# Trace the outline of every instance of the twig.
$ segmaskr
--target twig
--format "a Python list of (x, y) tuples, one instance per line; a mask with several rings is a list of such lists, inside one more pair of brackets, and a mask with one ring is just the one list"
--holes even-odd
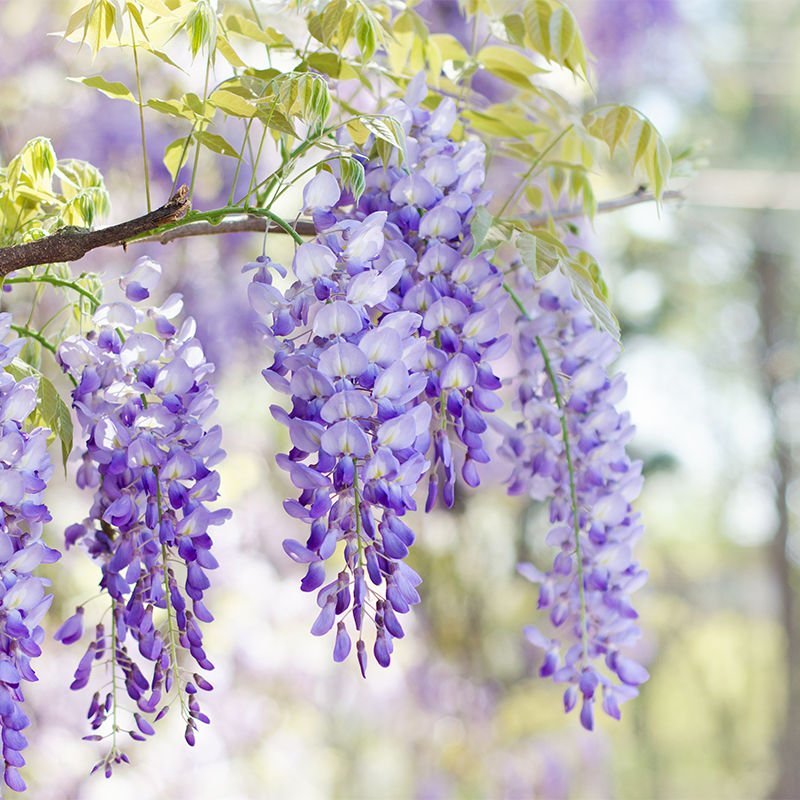
[[(126, 244), (131, 245), (143, 242), (157, 242), (163, 244), (167, 244), (175, 240), (188, 237), (246, 232), (265, 232), (269, 225), (269, 230), (279, 233), (286, 233), (285, 229), (273, 221), (259, 216), (241, 214), (229, 217), (216, 224), (206, 221), (191, 222), (165, 231), (141, 238)], [(307, 221), (299, 221), (291, 225), (300, 236), (315, 236), (317, 232), (313, 222)]]
[(90, 251), (100, 247), (122, 243), (131, 238), (179, 220), (187, 214), (191, 207), (187, 186), (181, 186), (165, 205), (140, 217), (112, 226), (93, 231), (71, 228), (64, 228), (39, 240), (0, 249), (0, 279), (16, 270), (26, 267), (53, 263), (77, 261)]
[[(655, 195), (643, 189), (639, 189), (631, 194), (599, 203), (596, 210), (598, 214), (611, 212), (632, 206), (656, 201)], [(533, 227), (545, 226), (551, 220), (556, 222), (582, 218), (588, 216), (583, 205), (578, 207), (558, 209), (548, 214), (530, 214), (521, 217)], [(660, 202), (685, 200), (685, 196), (681, 191), (663, 191)]]
[[(278, 233), (286, 233), (286, 230), (274, 222), (259, 216), (240, 214), (225, 219), (218, 223), (204, 221), (190, 222), (153, 235), (140, 238), (127, 244), (143, 242), (156, 242), (164, 244), (187, 237), (244, 232), (264, 232), (267, 228)], [(599, 203), (597, 209), (597, 213), (607, 213), (627, 207), (655, 201), (655, 196), (651, 193), (641, 189), (629, 195)], [(549, 214), (532, 214), (521, 217), (534, 227), (545, 226), (551, 218), (555, 222), (582, 218), (587, 215), (582, 206), (557, 210)], [(317, 232), (313, 222), (305, 220), (299, 220), (291, 225), (300, 236), (314, 237)], [(678, 191), (665, 191), (660, 201), (679, 201), (685, 199), (683, 193)]]
[[(99, 247), (126, 245), (142, 242), (158, 242), (162, 244), (189, 237), (244, 232), (263, 232), (268, 229), (277, 233), (292, 233), (292, 228), (299, 237), (316, 235), (316, 229), (312, 221), (304, 220), (282, 225), (262, 215), (242, 213), (231, 214), (218, 222), (203, 220), (187, 222), (160, 232), (154, 232), (166, 225), (174, 224), (186, 216), (191, 207), (187, 187), (181, 186), (165, 205), (138, 218), (95, 231), (64, 229), (37, 241), (0, 249), (0, 278), (24, 267), (79, 260), (88, 252)], [(655, 196), (643, 188), (629, 195), (599, 203), (596, 210), (598, 214), (611, 212), (627, 207), (655, 201)], [(558, 209), (548, 214), (529, 214), (521, 218), (534, 227), (546, 226), (550, 220), (557, 222), (586, 217), (584, 207)], [(683, 193), (678, 191), (663, 192), (661, 202), (685, 200)]]

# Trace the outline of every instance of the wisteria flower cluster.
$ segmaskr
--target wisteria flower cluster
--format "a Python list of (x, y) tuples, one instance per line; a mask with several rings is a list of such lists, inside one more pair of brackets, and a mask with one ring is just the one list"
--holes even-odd
[(524, 294), (531, 313), (519, 322), (519, 349), (524, 369), (516, 393), (516, 405), (523, 420), (507, 430), (501, 451), (514, 465), (508, 489), (511, 494), (527, 494), (537, 500), (548, 500), (551, 526), (545, 542), (558, 550), (552, 568), (543, 573), (531, 564), (520, 565), (521, 574), (539, 584), (539, 609), (546, 609), (557, 636), (553, 639), (533, 625), (525, 631), (529, 640), (545, 652), (540, 674), (568, 684), (564, 697), (565, 710), (570, 711), (582, 697), (581, 724), (590, 731), (594, 724), (594, 702), (599, 688), (602, 692), (602, 707), (607, 714), (619, 720), (621, 702), (635, 696), (648, 675), (646, 669), (620, 651), (638, 638), (637, 616), (629, 595), (644, 584), (647, 574), (634, 559), (632, 549), (644, 530), (631, 504), (642, 486), (641, 462), (632, 462), (624, 448), (634, 432), (628, 414), (615, 408), (627, 390), (623, 374), (610, 375), (609, 366), (619, 350), (612, 336), (595, 328), (588, 312), (571, 294), (567, 280), (557, 272), (539, 283), (529, 285)]
[[(64, 368), (77, 382), (72, 398), (85, 440), (85, 448), (77, 477), (79, 486), (96, 490), (88, 518), (66, 529), (67, 548), (80, 543), (101, 568), (100, 587), (111, 603), (110, 619), (99, 623), (79, 664), (71, 689), (86, 687), (94, 664), (110, 663), (111, 691), (94, 693), (88, 711), (93, 731), (112, 718), (112, 746), (107, 757), (96, 766), (110, 775), (113, 764), (127, 759), (116, 745), (116, 733), (124, 728), (118, 717), (118, 682), (137, 707), (128, 734), (137, 741), (154, 733), (153, 724), (169, 710), (170, 696), (177, 694), (186, 722), (185, 739), (194, 745), (197, 722), (209, 722), (198, 703), (198, 690), (210, 690), (210, 684), (197, 670), (214, 669), (204, 649), (201, 625), (213, 619), (203, 600), (210, 583), (207, 572), (217, 567), (208, 528), (222, 523), (230, 515), (227, 509), (211, 510), (208, 505), (218, 497), (220, 478), (213, 468), (223, 457), (220, 427), (208, 425), (217, 404), (208, 379), (214, 368), (205, 358), (190, 317), (177, 329), (172, 320), (181, 312), (181, 298), (174, 294), (161, 307), (143, 311), (126, 301), (104, 305), (94, 315), (95, 329), (86, 335), (71, 337), (60, 346), (58, 356)], [(141, 259), (121, 283), (130, 301), (145, 301), (159, 279), (160, 267), (148, 259)], [(83, 606), (56, 632), (56, 638), (69, 645), (83, 636)], [(138, 648), (138, 657), (128, 645), (131, 638)]]
[(40, 564), (55, 562), (61, 554), (41, 541), (43, 524), (52, 518), (41, 498), (52, 473), (52, 466), (47, 450), (48, 431), (40, 426), (27, 431), (24, 424), (36, 407), (38, 382), (33, 376), (17, 381), (6, 369), (22, 349), (25, 340), (19, 339), (3, 345), (11, 330), (11, 315), (3, 312), (0, 316), (0, 727), (5, 784), (16, 792), (27, 788), (18, 770), (25, 762), (21, 752), (28, 744), (22, 732), (30, 723), (22, 707), (23, 699), (22, 682), (38, 680), (30, 661), (40, 655), (44, 632), (40, 624), (52, 601), (52, 596), (45, 593), (50, 581), (32, 574)]
[[(404, 561), (415, 535), (401, 517), (416, 507), (415, 490), (428, 475), (427, 510), (435, 504), (440, 483), (445, 504), (454, 503), (457, 464), (468, 486), (480, 483), (476, 464), (488, 462), (485, 415), (499, 408), (499, 381), (488, 363), (509, 348), (509, 337), (500, 335), (500, 317), (506, 297), (500, 273), (484, 254), (473, 256), (469, 223), (477, 203), (484, 202), (484, 147), (478, 142), (457, 143), (448, 136), (456, 120), (455, 104), (445, 99), (433, 113), (418, 107), (426, 89), (420, 80), (412, 82), (406, 97), (386, 110), (405, 127), (408, 157), (403, 165), (366, 160), (366, 193), (357, 201), (332, 173), (322, 171), (307, 185), (303, 199), (317, 226), (317, 238), (298, 247), (293, 263), (294, 281), (285, 293), (275, 285), (274, 274), (286, 271), (264, 258), (245, 267), (256, 271), (248, 293), (274, 360), (263, 374), (272, 387), (291, 397), (291, 410), (273, 407), (273, 416), (288, 426), (293, 449), (277, 457), (301, 495), (284, 503), (289, 514), (311, 526), (307, 542), (284, 541), (287, 555), (308, 567), (300, 588), (316, 592), (319, 612), (311, 633), (322, 636), (335, 626), (334, 660), (344, 661), (352, 647), (348, 616), (357, 635), (356, 654), (363, 675), (368, 662), (362, 627), (365, 614), (374, 623), (376, 634), (372, 651), (379, 666), (389, 665), (394, 640), (405, 635), (398, 617), (419, 601), (419, 577)], [(343, 569), (329, 582), (325, 565), (343, 542)], [(452, 445), (464, 451), (457, 458)]]

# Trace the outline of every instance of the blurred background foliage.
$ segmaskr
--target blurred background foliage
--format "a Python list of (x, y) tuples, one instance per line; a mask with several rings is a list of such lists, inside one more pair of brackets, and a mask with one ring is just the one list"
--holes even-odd
[[(235, 800), (270, 798), (488, 798), (588, 800), (800, 798), (800, 623), (797, 612), (800, 494), (796, 465), (800, 427), (797, 214), (800, 209), (800, 70), (800, 6), (785, 0), (574, 0), (572, 5), (592, 54), (597, 101), (629, 102), (647, 113), (677, 152), (688, 146), (706, 163), (690, 181), (672, 181), (687, 199), (660, 209), (639, 205), (579, 226), (578, 236), (602, 264), (623, 329), (630, 409), (638, 426), (637, 455), (644, 458), (649, 478), (639, 504), (648, 526), (640, 556), (652, 575), (639, 601), (645, 637), (640, 649), (653, 677), (617, 724), (604, 718), (594, 735), (561, 713), (559, 688), (536, 678), (538, 656), (522, 642), (519, 630), (535, 616), (536, 590), (514, 575), (518, 559), (544, 557), (542, 511), (504, 498), (499, 471), (492, 490), (459, 497), (457, 514), (420, 517), (413, 565), (425, 578), (422, 606), (391, 670), (362, 681), (354, 669), (331, 664), (327, 644), (306, 634), (312, 599), (297, 592), (297, 571), (279, 547), (294, 525), (280, 510), (285, 480), (271, 459), (282, 433), (265, 412), (272, 398), (252, 364), (261, 362), (250, 328), (241, 264), (260, 253), (260, 238), (250, 234), (92, 254), (85, 265), (113, 276), (145, 251), (162, 262), (173, 286), (184, 292), (210, 356), (216, 361), (228, 460), (223, 466), (224, 496), (237, 515), (217, 538), (220, 562), (207, 647), (218, 663), (208, 708), (214, 722), (191, 752), (174, 725), (149, 745), (130, 747), (136, 767), (117, 773), (111, 783), (87, 775), (92, 745), (81, 742), (84, 697), (64, 697), (75, 654), (50, 641), (29, 698), (38, 732), (27, 775), (35, 799), (180, 798)], [(0, 21), (0, 158), (5, 161), (34, 135), (49, 136), (59, 156), (89, 159), (103, 171), (119, 219), (142, 212), (137, 111), (63, 78), (87, 73), (88, 56), (47, 33), (62, 29), (72, 2), (2, 0)], [(52, 627), (84, 599), (94, 568), (71, 552), (54, 574), (62, 603), (51, 615)], [(417, 8), (445, 32), (463, 32), (455, 0), (427, 0)], [(80, 519), (87, 500), (63, 483), (50, 499), (55, 521)], [(225, 192), (226, 177), (209, 161), (197, 204)], [(598, 186), (598, 197), (613, 197), (636, 188), (611, 178)], [(156, 203), (166, 198), (171, 182), (154, 158)], [(152, 126), (153, 153), (175, 138), (175, 131)], [(158, 87), (158, 66), (145, 72), (145, 82)]]

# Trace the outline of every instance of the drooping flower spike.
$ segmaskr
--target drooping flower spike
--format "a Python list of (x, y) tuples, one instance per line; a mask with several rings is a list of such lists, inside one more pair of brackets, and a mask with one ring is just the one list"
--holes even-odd
[(28, 745), (22, 732), (30, 723), (23, 709), (23, 682), (37, 680), (30, 661), (40, 655), (44, 632), (40, 624), (52, 601), (52, 596), (45, 593), (50, 581), (32, 574), (40, 564), (55, 562), (61, 555), (41, 540), (43, 525), (52, 518), (41, 498), (53, 470), (47, 450), (48, 430), (38, 427), (26, 431), (25, 423), (37, 404), (37, 379), (32, 377), (17, 381), (7, 369), (25, 343), (21, 338), (5, 344), (10, 332), (11, 315), (3, 312), (0, 316), (0, 730), (5, 784), (14, 791), (24, 791), (26, 786), (18, 770), (26, 763), (21, 751)]
[(631, 461), (624, 448), (634, 432), (628, 414), (615, 408), (626, 392), (624, 377), (608, 370), (619, 349), (611, 336), (594, 328), (588, 311), (571, 295), (568, 282), (557, 271), (540, 283), (522, 289), (529, 316), (519, 321), (519, 350), (523, 370), (514, 402), (522, 421), (507, 429), (501, 451), (514, 465), (508, 492), (548, 501), (551, 527), (545, 541), (557, 551), (552, 567), (544, 573), (531, 564), (520, 565), (520, 573), (539, 585), (539, 608), (548, 611), (554, 637), (533, 626), (526, 629), (527, 638), (545, 653), (540, 674), (568, 684), (563, 701), (568, 712), (581, 700), (580, 723), (590, 731), (594, 725), (594, 701), (602, 691), (602, 707), (608, 715), (619, 720), (621, 703), (635, 696), (649, 673), (622, 651), (640, 636), (629, 594), (642, 586), (648, 576), (633, 557), (633, 548), (644, 529), (631, 504), (642, 488), (641, 463)]
[[(208, 505), (218, 497), (219, 475), (213, 468), (223, 457), (220, 428), (209, 423), (217, 404), (209, 380), (213, 370), (194, 334), (194, 321), (189, 317), (177, 329), (172, 320), (181, 312), (181, 298), (172, 295), (162, 306), (144, 312), (125, 302), (102, 305), (95, 314), (95, 331), (65, 340), (58, 352), (63, 368), (78, 381), (72, 398), (86, 443), (77, 477), (79, 486), (96, 490), (88, 518), (66, 529), (67, 548), (80, 544), (101, 567), (100, 588), (110, 597), (111, 617), (100, 622), (76, 671), (72, 689), (86, 687), (96, 662), (111, 664), (112, 692), (94, 694), (88, 711), (92, 729), (98, 732), (112, 716), (112, 747), (107, 757), (98, 764), (109, 776), (113, 764), (127, 759), (116, 744), (116, 734), (123, 729), (116, 713), (118, 682), (138, 708), (127, 731), (136, 741), (154, 733), (152, 723), (167, 713), (171, 695), (177, 693), (186, 723), (185, 739), (194, 745), (197, 722), (209, 722), (198, 703), (198, 690), (212, 687), (196, 670), (214, 669), (204, 649), (200, 624), (213, 621), (203, 597), (210, 584), (207, 572), (216, 568), (209, 529), (230, 517), (227, 509), (211, 510)], [(145, 299), (155, 286), (160, 268), (148, 260), (141, 260), (121, 283), (129, 297)], [(83, 608), (56, 633), (66, 645), (81, 638)], [(131, 652), (128, 640), (134, 640), (139, 654)], [(193, 661), (196, 667), (188, 670), (185, 661)]]
[[(415, 535), (401, 518), (416, 507), (414, 492), (428, 474), (428, 510), (435, 504), (441, 475), (446, 505), (454, 504), (457, 465), (467, 485), (479, 483), (476, 464), (488, 462), (485, 414), (498, 409), (500, 383), (488, 363), (506, 350), (511, 338), (499, 335), (500, 318), (506, 298), (500, 274), (484, 254), (473, 256), (469, 224), (476, 204), (487, 199), (482, 192), (484, 151), (477, 142), (456, 143), (448, 136), (455, 122), (455, 106), (446, 99), (433, 114), (418, 107), (425, 92), (424, 84), (414, 81), (406, 98), (386, 110), (401, 121), (407, 133), (408, 164), (387, 166), (366, 161), (366, 191), (357, 204), (331, 173), (321, 172), (305, 187), (304, 202), (315, 222), (319, 235), (298, 248), (292, 265), (295, 281), (284, 295), (273, 283), (271, 262), (264, 258), (245, 268), (256, 270), (248, 293), (273, 359), (263, 375), (274, 388), (292, 397), (290, 412), (276, 406), (272, 413), (288, 427), (293, 449), (277, 459), (301, 494), (284, 505), (289, 514), (311, 526), (306, 544), (288, 539), (283, 546), (294, 561), (309, 565), (300, 588), (316, 593), (320, 612), (311, 632), (320, 636), (335, 627), (334, 659), (344, 660), (352, 648), (351, 630), (357, 634), (356, 655), (363, 674), (368, 656), (362, 634), (365, 614), (376, 629), (372, 652), (380, 666), (388, 666), (394, 641), (405, 633), (397, 617), (419, 601), (419, 576), (403, 562)], [(325, 564), (344, 541), (344, 568), (329, 582)]]

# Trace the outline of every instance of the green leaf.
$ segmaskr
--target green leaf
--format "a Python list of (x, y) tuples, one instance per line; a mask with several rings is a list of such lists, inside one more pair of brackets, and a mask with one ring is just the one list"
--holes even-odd
[(187, 108), (185, 104), (173, 99), (165, 100), (155, 98), (147, 101), (147, 106), (157, 112), (182, 119), (193, 120), (195, 115)]
[(514, 85), (524, 88), (532, 88), (531, 77), (548, 71), (533, 63), (529, 58), (514, 49), (497, 45), (491, 45), (481, 49), (477, 56), (478, 62), (489, 72)]
[(182, 137), (167, 145), (163, 159), (163, 163), (168, 170), (173, 181), (175, 180), (182, 167), (186, 162), (188, 151), (188, 142), (190, 137)]
[(256, 115), (257, 110), (256, 106), (240, 95), (225, 89), (218, 89), (209, 96), (209, 102), (224, 112), (233, 116), (245, 118), (251, 118)]
[(125, 7), (132, 21), (135, 22), (140, 31), (146, 40), (148, 38), (147, 29), (141, 16), (141, 13), (137, 5), (133, 2), (126, 2)]
[(407, 162), (407, 157), (405, 133), (399, 122), (395, 119), (391, 117), (382, 117), (366, 115), (359, 118), (359, 122), (371, 133), (379, 140), (385, 141), (400, 152), (402, 164)]
[(82, 42), (86, 42), (90, 47), (95, 55), (109, 40), (112, 32), (119, 21), (116, 12), (116, 8), (110, 0), (92, 0), (88, 7), (88, 12), (84, 20)]
[(588, 253), (580, 252), (575, 257), (562, 261), (562, 269), (569, 280), (574, 295), (590, 312), (599, 326), (610, 334), (619, 342), (620, 336), (619, 325), (608, 304), (607, 290), (596, 261)]
[(16, 380), (32, 377), (36, 378), (38, 382), (36, 413), (46, 427), (50, 429), (52, 437), (57, 439), (61, 442), (62, 461), (66, 472), (67, 460), (72, 450), (73, 444), (73, 424), (70, 409), (61, 397), (52, 382), (37, 369), (16, 357), (7, 368)]
[(208, 0), (196, 0), (195, 6), (186, 19), (185, 26), (189, 36), (190, 49), (194, 58), (201, 49), (205, 49), (209, 52), (213, 51), (213, 46), (217, 40), (216, 15)]
[(139, 48), (144, 50), (160, 60), (164, 63), (187, 74), (187, 71), (170, 58), (165, 52), (152, 46), (149, 42), (145, 41), (139, 44)]
[(50, 380), (40, 375), (39, 392), (40, 412), (45, 423), (59, 441), (61, 445), (62, 461), (66, 473), (67, 461), (73, 447), (73, 424), (70, 410)]
[(494, 222), (494, 217), (488, 210), (486, 206), (482, 205), (477, 207), (470, 223), (471, 234), (473, 239), (473, 246), (471, 255), (473, 256), (480, 252), (488, 234)]
[(377, 32), (375, 28), (373, 20), (369, 14), (360, 14), (356, 21), (356, 42), (360, 50), (363, 61), (367, 61), (372, 58), (377, 46)]
[(229, 143), (222, 136), (204, 131), (198, 131), (193, 134), (194, 138), (211, 151), (221, 155), (238, 158), (239, 152)]
[(551, 272), (556, 268), (562, 259), (563, 253), (566, 249), (560, 241), (547, 231), (537, 231), (535, 232), (521, 232), (516, 236), (515, 245), (521, 261), (531, 272), (537, 280), (541, 279)]
[(631, 108), (623, 105), (612, 109), (606, 116), (603, 122), (602, 132), (602, 136), (609, 147), (612, 158), (619, 142), (626, 137), (634, 116), (633, 112)]
[(321, 28), (322, 42), (327, 45), (331, 45), (334, 37), (338, 31), (347, 7), (347, 0), (332, 0), (325, 9), (321, 16)]
[(543, 0), (531, 0), (524, 6), (523, 15), (526, 32), (534, 47), (540, 54), (549, 59), (551, 52), (549, 25), (551, 9), (548, 3)]
[(146, 9), (159, 16), (163, 16), (165, 17), (170, 16), (171, 9), (159, 0), (138, 0), (139, 3)]
[(241, 58), (228, 40), (224, 35), (220, 34), (216, 40), (216, 49), (232, 67), (239, 69), (247, 67), (246, 62)]
[(548, 25), (551, 51), (558, 63), (564, 63), (568, 58), (577, 35), (577, 28), (572, 14), (565, 8), (561, 7), (552, 11)]
[(640, 119), (634, 126), (632, 133), (633, 151), (633, 163), (634, 167), (643, 159), (647, 156), (650, 149), (655, 147), (655, 140), (657, 135), (653, 126), (648, 120)]
[(664, 189), (666, 182), (670, 175), (672, 167), (672, 158), (669, 149), (663, 139), (659, 136), (657, 140), (656, 148), (651, 180), (653, 185), (653, 190), (656, 198), (660, 199)]
[(276, 32), (270, 29), (262, 29), (256, 23), (242, 15), (235, 13), (231, 13), (225, 19), (225, 25), (228, 31), (257, 42), (268, 45), (274, 45), (280, 42), (283, 37)]
[(131, 102), (135, 102), (135, 98), (129, 89), (123, 83), (109, 81), (99, 75), (96, 76), (68, 78), (68, 80), (81, 83), (92, 88), (96, 89), (105, 95), (113, 99), (122, 99)]
[(513, 13), (503, 16), (502, 22), (509, 41), (518, 46), (523, 46), (525, 34), (525, 24), (522, 15), (518, 13)]
[(347, 156), (340, 158), (340, 170), (342, 186), (351, 192), (355, 201), (356, 205), (366, 188), (365, 170), (363, 164), (356, 159)]

